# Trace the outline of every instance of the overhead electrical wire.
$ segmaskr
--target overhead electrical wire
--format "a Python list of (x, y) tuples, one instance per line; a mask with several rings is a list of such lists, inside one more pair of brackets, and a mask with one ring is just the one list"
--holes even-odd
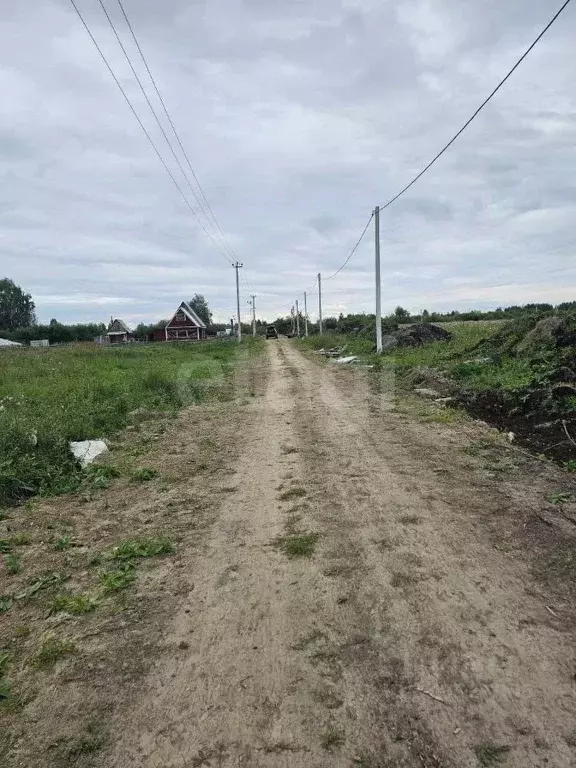
[(131, 101), (98, 43), (74, 0), (70, 0), (70, 2), (96, 48), (109, 72), (133, 114), (138, 123), (172, 182), (180, 194), (184, 202), (198, 222), (220, 255), (230, 263), (230, 261), (219, 248), (217, 243), (206, 229), (174, 176), (141, 119)]
[(233, 260), (237, 260), (236, 255), (226, 239), (225, 235), (209, 202), (202, 186), (194, 170), (187, 152), (171, 117), (146, 58), (141, 47), (132, 25), (125, 10), (122, 0), (117, 0), (118, 4), (120, 8), (132, 37), (157, 96), (191, 173), (198, 187), (206, 208), (222, 238), (223, 243)]
[(430, 162), (401, 190), (384, 204), (380, 206), (380, 210), (384, 210), (390, 206), (419, 180), (436, 162), (461, 135), (507, 81), (542, 38), (559, 17), (572, 0), (566, 0), (564, 3), (532, 43), (505, 76), (465, 123), (460, 129)]
[[(566, 0), (548, 23), (509, 71), (460, 129), (440, 151), (407, 185), (380, 207), (381, 211), (389, 207), (416, 183), (437, 161), (461, 135), (507, 81), (569, 5), (572, 0)], [(352, 250), (341, 266), (331, 275), (323, 280), (330, 280), (337, 276), (346, 266), (357, 250), (367, 231), (374, 214), (373, 212), (369, 220)]]
[(328, 277), (323, 278), (325, 281), (330, 280), (337, 276), (346, 266), (356, 252), (366, 233), (374, 216), (374, 213), (372, 213), (361, 234), (359, 238), (349, 254), (345, 260), (342, 264), (333, 274)]
[[(203, 205), (191, 183), (173, 146), (144, 87), (129, 55), (121, 39), (114, 23), (105, 6), (103, 0), (98, 0), (116, 39), (128, 64), (150, 110), (187, 184), (202, 212), (206, 217), (210, 227), (212, 227), (210, 220), (205, 211)], [(208, 234), (207, 229), (203, 230)]]

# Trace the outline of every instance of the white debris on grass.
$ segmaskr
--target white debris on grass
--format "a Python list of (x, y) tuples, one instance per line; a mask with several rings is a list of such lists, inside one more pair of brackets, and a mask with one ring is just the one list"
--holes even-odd
[(335, 359), (332, 361), (336, 364), (348, 364), (352, 363), (358, 359), (357, 356), (350, 356), (348, 357), (343, 357)]
[(87, 440), (85, 441), (69, 442), (69, 448), (72, 453), (78, 460), (83, 468), (84, 468), (90, 464), (100, 455), (108, 451), (108, 446), (104, 440)]

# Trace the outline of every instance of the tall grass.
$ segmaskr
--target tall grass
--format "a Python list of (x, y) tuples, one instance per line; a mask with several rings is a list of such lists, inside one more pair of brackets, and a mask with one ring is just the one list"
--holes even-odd
[(135, 345), (115, 348), (81, 345), (62, 348), (1, 350), (0, 358), (0, 507), (16, 503), (31, 495), (67, 492), (77, 487), (80, 475), (78, 467), (68, 449), (68, 441), (108, 437), (128, 424), (130, 411), (169, 411), (203, 399), (210, 390), (209, 385), (217, 380), (219, 390), (226, 386), (238, 345), (225, 341), (199, 344)]
[(373, 355), (374, 346), (372, 340), (352, 335), (335, 335), (313, 336), (300, 341), (303, 345), (313, 349), (337, 347), (345, 347), (345, 354), (357, 355), (370, 362), (378, 361), (378, 366), (392, 365), (400, 376), (411, 369), (420, 366), (442, 369), (471, 389), (482, 390), (491, 388), (514, 389), (527, 386), (534, 377), (534, 370), (529, 359), (500, 356), (492, 362), (466, 362), (484, 354), (477, 351), (478, 344), (502, 332), (503, 323), (491, 321), (477, 322), (455, 322), (439, 324), (451, 333), (452, 337), (448, 341), (428, 343), (422, 346), (391, 349), (378, 358)]

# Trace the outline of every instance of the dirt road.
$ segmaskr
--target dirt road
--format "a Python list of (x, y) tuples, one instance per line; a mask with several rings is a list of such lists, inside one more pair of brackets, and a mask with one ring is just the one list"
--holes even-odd
[[(553, 600), (531, 576), (529, 551), (510, 535), (526, 524), (532, 507), (541, 505), (542, 490), (556, 479), (535, 475), (532, 463), (511, 478), (497, 478), (460, 450), (484, 429), (471, 424), (445, 428), (393, 408), (389, 393), (376, 391), (358, 372), (336, 370), (306, 359), (290, 341), (267, 343), (268, 369), (260, 372), (262, 395), (244, 407), (248, 410), (233, 488), (228, 492), (202, 551), (191, 554), (178, 578), (186, 580), (178, 610), (163, 630), (170, 640), (131, 702), (116, 711), (112, 728), (113, 749), (103, 759), (108, 768), (190, 768), (194, 766), (365, 766), (576, 766), (573, 641), (568, 629), (571, 605)], [(303, 549), (308, 556), (289, 558)]]

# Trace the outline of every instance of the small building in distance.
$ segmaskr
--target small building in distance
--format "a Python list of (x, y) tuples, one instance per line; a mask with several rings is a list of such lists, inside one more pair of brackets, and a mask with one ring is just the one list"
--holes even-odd
[(150, 335), (149, 340), (154, 341), (201, 340), (206, 338), (206, 325), (186, 301), (182, 301), (179, 307), (164, 328), (157, 329)]
[(111, 344), (124, 343), (129, 342), (134, 340), (134, 336), (124, 321), (120, 319), (111, 319), (106, 335), (107, 342)]

